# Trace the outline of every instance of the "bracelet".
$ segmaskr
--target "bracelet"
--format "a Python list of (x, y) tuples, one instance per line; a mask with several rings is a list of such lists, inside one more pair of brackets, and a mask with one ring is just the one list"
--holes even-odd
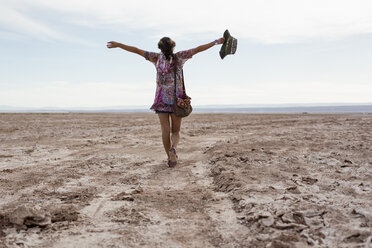
[(216, 40), (214, 42), (216, 46), (218, 44), (218, 40)]

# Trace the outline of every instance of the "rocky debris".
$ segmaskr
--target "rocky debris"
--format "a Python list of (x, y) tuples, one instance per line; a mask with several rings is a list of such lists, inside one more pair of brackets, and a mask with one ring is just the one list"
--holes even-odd
[(371, 226), (372, 228), (372, 212), (366, 210), (361, 208), (354, 208), (351, 213), (360, 217), (365, 218), (366, 218)]
[(308, 177), (303, 177), (301, 178), (302, 182), (303, 182), (307, 184), (313, 185), (314, 184), (319, 181), (317, 180), (319, 179)]
[[(139, 176), (135, 175), (126, 175), (122, 177), (119, 181), (119, 183), (127, 185), (134, 185), (139, 184)], [(106, 175), (109, 175), (109, 172), (107, 172)]]
[(286, 248), (299, 247), (303, 247), (301, 246), (296, 246), (294, 245), (295, 243), (300, 241), (300, 238), (298, 234), (286, 233), (281, 233), (280, 235), (271, 240), (271, 242), (266, 245), (266, 247), (271, 248)]
[(326, 211), (318, 213), (317, 213), (313, 215), (308, 215), (305, 213), (304, 213), (306, 224), (312, 228), (317, 227), (321, 228), (325, 226), (325, 223), (323, 215), (326, 214)]
[(265, 247), (270, 248), (290, 248), (292, 247), (291, 244), (287, 244), (279, 240), (275, 240), (271, 242)]
[(280, 216), (281, 220), (285, 223), (295, 223), (303, 225), (307, 225), (305, 218), (303, 214), (303, 213), (298, 212), (294, 212), (290, 213), (286, 212), (286, 213)]
[(211, 169), (210, 177), (211, 175), (212, 177), (220, 175), (222, 172), (226, 170), (227, 169), (221, 166), (213, 166)]
[(301, 194), (301, 192), (298, 188), (297, 186), (293, 186), (286, 188), (286, 191), (293, 194)]
[(350, 160), (346, 159), (344, 159), (344, 163), (347, 164), (352, 164), (354, 163)]
[(143, 190), (141, 186), (135, 186), (137, 187), (132, 187), (130, 193), (131, 194), (139, 194), (143, 192)]
[(250, 226), (256, 223), (260, 226), (269, 227), (273, 226), (275, 222), (275, 220), (271, 213), (267, 211), (258, 211), (254, 209), (253, 210), (249, 212), (244, 216), (239, 216), (236, 218), (240, 221), (239, 222), (248, 226)]
[(0, 154), (0, 158), (11, 158), (14, 156), (12, 155), (8, 155)]
[(24, 153), (29, 155), (34, 152), (36, 148), (34, 147), (32, 148), (31, 148), (24, 150)]
[[(309, 139), (301, 142), (307, 145), (305, 151), (296, 148), (299, 141), (294, 138), (291, 149), (279, 149), (274, 136), (266, 135), (272, 147), (267, 147), (267, 142), (261, 139), (253, 140), (240, 139), (239, 145), (217, 146), (207, 152), (211, 166), (210, 175), (213, 179), (214, 189), (228, 194), (237, 215), (237, 222), (247, 227), (249, 231), (256, 234), (257, 247), (305, 247), (309, 246), (322, 247), (329, 244), (329, 230), (339, 230), (337, 225), (348, 225), (344, 219), (340, 218), (340, 214), (354, 215), (355, 222), (349, 224), (362, 229), (371, 226), (371, 219), (368, 208), (352, 208), (346, 210), (351, 205), (358, 205), (349, 198), (355, 197), (356, 193), (364, 197), (370, 191), (369, 187), (359, 183), (359, 185), (352, 181), (358, 181), (359, 177), (345, 172), (359, 167), (353, 165), (360, 165), (360, 169), (356, 172), (367, 174), (368, 164), (362, 165), (359, 160), (342, 150), (335, 149), (331, 151), (321, 148), (316, 142), (321, 141), (323, 137)], [(343, 232), (341, 231), (335, 234), (335, 240), (350, 244), (367, 240), (365, 236), (356, 234), (346, 238), (342, 236)], [(296, 237), (291, 240), (277, 239), (278, 234)], [(247, 149), (258, 142), (263, 145), (255, 149)], [(240, 145), (247, 143), (245, 153), (241, 152)], [(352, 213), (341, 210), (337, 212), (332, 211), (336, 202), (336, 210), (342, 209), (349, 211), (353, 209)], [(346, 196), (350, 199), (348, 203), (341, 200)], [(262, 188), (256, 185), (260, 184), (267, 186)], [(291, 143), (290, 138), (285, 141)], [(334, 194), (340, 198), (333, 198)], [(276, 200), (271, 203), (270, 198)], [(339, 168), (350, 167), (343, 170)], [(238, 181), (243, 186), (238, 186)], [(331, 204), (332, 208), (326, 208)], [(359, 186), (354, 190), (355, 185)]]
[(131, 195), (125, 192), (121, 192), (111, 199), (113, 201), (134, 201), (134, 197)]
[(234, 205), (233, 204), (233, 209), (238, 213), (242, 212), (243, 211), (249, 211), (255, 207), (256, 205), (256, 203), (254, 199), (251, 199), (247, 200), (243, 199), (242, 195), (239, 195), (242, 193), (234, 192), (234, 193), (230, 198)]
[(319, 246), (323, 244), (325, 242), (323, 241), (326, 237), (322, 231), (318, 229), (307, 229), (302, 232), (301, 233), (301, 237), (305, 238), (307, 244), (313, 246)]
[(292, 229), (294, 229), (299, 232), (305, 229), (306, 228), (308, 228), (304, 225), (293, 223), (283, 223), (277, 222), (276, 224), (275, 222), (274, 228), (281, 230)]
[(246, 156), (244, 157), (245, 156), (240, 156), (239, 158), (240, 162), (245, 163), (249, 162), (250, 160), (250, 158)]
[(145, 214), (138, 210), (134, 208), (129, 209), (126, 207), (122, 207), (118, 209), (117, 210), (106, 213), (107, 216), (111, 217), (113, 222), (123, 223), (135, 225), (145, 225), (151, 222), (150, 218), (148, 218)]
[(51, 211), (51, 219), (52, 223), (66, 221), (70, 222), (72, 221), (76, 221), (78, 218), (79, 213), (74, 206), (70, 205), (68, 206), (63, 206), (59, 208), (57, 208)]
[(224, 172), (217, 175), (213, 178), (213, 182), (216, 186), (217, 191), (226, 192), (230, 192), (234, 190), (235, 189), (240, 188), (242, 184), (239, 181), (235, 175), (235, 173), (234, 172), (230, 172), (224, 171)]
[(139, 186), (135, 187), (132, 187), (131, 190), (123, 192), (120, 193), (115, 196), (110, 200), (114, 201), (134, 201), (134, 199), (135, 195), (139, 194), (143, 192), (143, 189)]
[(372, 233), (371, 230), (369, 231), (355, 230), (357, 231), (354, 231), (350, 234), (344, 238), (344, 242), (347, 243), (366, 243), (367, 241), (367, 240)]
[(63, 202), (67, 204), (77, 203), (85, 205), (87, 205), (95, 195), (96, 190), (93, 188), (89, 188), (85, 189), (79, 190), (75, 192), (67, 192), (59, 193), (59, 194), (58, 198)]
[(269, 234), (259, 233), (256, 237), (257, 240), (260, 241), (268, 241), (272, 239), (271, 235)]
[(8, 212), (7, 218), (9, 219), (9, 223), (13, 224), (20, 227), (24, 226), (28, 228), (31, 227), (39, 226), (39, 227), (43, 228), (51, 224), (51, 218), (49, 213), (46, 213), (41, 211), (34, 208), (24, 206), (20, 206), (13, 211), (9, 213)]
[(6, 213), (0, 214), (0, 238), (2, 235), (2, 230), (9, 227), (15, 227), (18, 229), (25, 229), (35, 227), (45, 228), (53, 223), (67, 221), (77, 221), (79, 213), (73, 206), (67, 206), (55, 207), (47, 209), (40, 209), (36, 207), (24, 206), (20, 206), (13, 210), (9, 211)]
[(269, 216), (269, 217), (261, 219), (262, 226), (263, 225), (267, 227), (269, 227), (273, 225), (275, 221), (275, 219), (271, 216)]
[(372, 248), (372, 236), (369, 236), (366, 241), (365, 246), (365, 248)]
[(6, 235), (5, 234), (3, 231), (10, 223), (9, 224), (9, 220), (7, 216), (3, 214), (0, 214), (0, 238)]
[(334, 158), (330, 158), (332, 159), (326, 159), (328, 160), (324, 161), (324, 163), (330, 165), (328, 166), (333, 166), (340, 165), (341, 163), (340, 161)]

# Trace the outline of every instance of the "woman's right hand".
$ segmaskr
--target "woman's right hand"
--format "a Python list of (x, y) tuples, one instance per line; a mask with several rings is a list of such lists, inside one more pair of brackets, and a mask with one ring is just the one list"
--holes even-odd
[(225, 40), (224, 37), (222, 37), (218, 39), (217, 44), (223, 44)]
[(111, 41), (107, 43), (107, 48), (117, 48), (119, 45), (119, 43), (114, 41)]

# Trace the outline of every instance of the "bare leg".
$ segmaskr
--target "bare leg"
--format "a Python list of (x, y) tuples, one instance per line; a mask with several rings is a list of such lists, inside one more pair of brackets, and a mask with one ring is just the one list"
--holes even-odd
[(182, 118), (178, 117), (173, 114), (171, 114), (172, 125), (171, 134), (171, 145), (175, 147), (176, 149), (179, 142), (180, 136), (180, 130), (181, 126)]
[(169, 151), (171, 146), (170, 131), (170, 127), (169, 114), (165, 113), (159, 113), (158, 116), (160, 121), (162, 133), (162, 140), (164, 148), (169, 160)]

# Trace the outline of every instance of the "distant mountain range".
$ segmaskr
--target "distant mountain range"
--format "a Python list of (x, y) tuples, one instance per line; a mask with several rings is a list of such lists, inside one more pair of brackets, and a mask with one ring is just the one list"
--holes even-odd
[[(194, 106), (194, 112), (199, 113), (305, 113), (372, 113), (372, 103), (318, 103), (316, 104), (251, 104), (229, 105), (206, 105)], [(68, 107), (64, 108), (56, 107), (43, 107), (39, 108), (4, 106), (0, 106), (0, 112), (57, 112), (55, 113), (62, 112), (151, 112), (148, 106), (120, 106), (98, 107)]]

